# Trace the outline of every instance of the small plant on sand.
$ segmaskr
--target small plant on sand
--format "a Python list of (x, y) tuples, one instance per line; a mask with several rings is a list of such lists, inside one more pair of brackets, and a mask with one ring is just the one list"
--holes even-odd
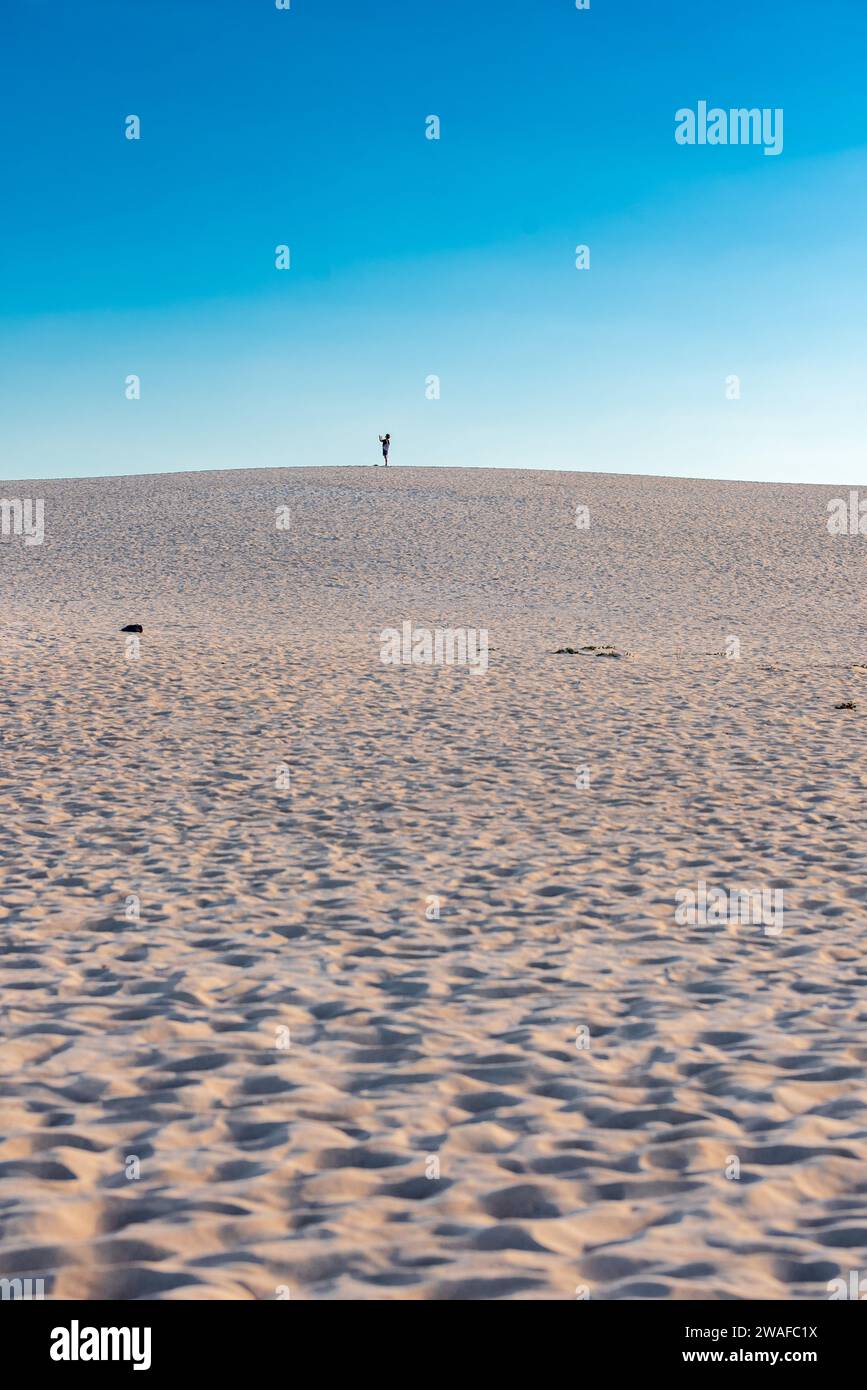
[(835, 705), (835, 710), (855, 710), (857, 707), (855, 703), (856, 702), (848, 701)]
[(577, 654), (613, 657), (619, 658), (622, 655), (612, 646), (608, 645), (602, 646), (588, 645), (578, 649), (568, 647), (557, 649), (554, 654), (568, 654), (573, 655)]

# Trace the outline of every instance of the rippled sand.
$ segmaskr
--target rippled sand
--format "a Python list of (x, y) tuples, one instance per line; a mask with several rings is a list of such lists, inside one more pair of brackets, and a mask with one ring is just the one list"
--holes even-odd
[[(0, 1032), (0, 1276), (42, 1277), (53, 1296), (79, 1298), (569, 1298), (826, 1298), (829, 1279), (867, 1268), (865, 768), (867, 538), (828, 535), (825, 504), (844, 489), (561, 473), (353, 468), (251, 471), (3, 485), (3, 495), (45, 497), (45, 545), (0, 542)], [(490, 669), (383, 666), (379, 631), (403, 623), (489, 630)], [(700, 883), (783, 890), (784, 928), (676, 922), (676, 894)], [(139, 658), (128, 656), (121, 626), (144, 625)], [(612, 644), (620, 656), (553, 652)], [(576, 505), (590, 506), (590, 529), (575, 528)], [(292, 509), (288, 532), (274, 524), (280, 506)]]

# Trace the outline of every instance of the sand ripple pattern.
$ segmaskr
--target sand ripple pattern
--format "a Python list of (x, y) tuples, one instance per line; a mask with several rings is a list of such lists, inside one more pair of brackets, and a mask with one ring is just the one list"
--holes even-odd
[[(46, 545), (0, 544), (0, 1277), (43, 1277), (52, 1295), (75, 1298), (511, 1298), (825, 1298), (829, 1279), (867, 1268), (864, 735), (867, 694), (864, 587), (867, 540), (827, 535), (824, 506), (837, 489), (503, 471), (331, 469), (217, 473), (46, 484)], [(490, 629), (489, 673), (381, 666), (378, 633), (403, 621)], [(674, 894), (703, 880), (784, 889), (787, 925), (776, 939), (754, 926), (679, 926)], [(618, 661), (552, 655), (557, 647), (609, 643), (632, 656)], [(126, 660), (120, 626), (144, 623), (141, 659)], [(274, 507), (292, 506), (291, 532), (276, 532)], [(740, 662), (719, 655), (730, 633), (742, 640)], [(591, 506), (591, 530), (574, 529), (576, 504)], [(590, 767), (591, 787), (575, 789), (576, 766)]]

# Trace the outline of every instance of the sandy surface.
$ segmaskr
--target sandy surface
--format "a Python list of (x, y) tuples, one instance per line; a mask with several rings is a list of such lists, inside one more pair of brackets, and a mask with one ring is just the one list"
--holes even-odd
[[(45, 545), (0, 541), (0, 1032), (0, 1275), (42, 1277), (54, 1296), (212, 1298), (394, 1298), (674, 1298), (826, 1298), (829, 1279), (867, 1268), (865, 768), (867, 538), (828, 535), (825, 503), (845, 489), (507, 471), (392, 469), (240, 471), (2, 486), (3, 495), (45, 497)], [(489, 630), (490, 669), (383, 666), (379, 632), (402, 622)], [(785, 928), (675, 921), (676, 895), (700, 882), (784, 890)], [(557, 647), (613, 644), (622, 656), (553, 655)], [(140, 658), (127, 657), (121, 626), (144, 624)], [(590, 506), (590, 530), (574, 527), (575, 505)], [(274, 508), (291, 507), (290, 531), (276, 530)]]

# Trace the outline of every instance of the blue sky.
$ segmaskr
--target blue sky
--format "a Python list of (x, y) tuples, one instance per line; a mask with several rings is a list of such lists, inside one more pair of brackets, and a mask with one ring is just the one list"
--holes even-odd
[[(5, 212), (0, 227), (0, 475), (10, 478), (69, 477), (201, 468), (373, 463), (379, 432), (392, 431), (394, 464), (532, 467), (863, 484), (867, 418), (865, 234), (867, 223), (867, 9), (862, 0), (593, 0), (587, 12), (564, 0), (294, 0), (288, 13), (269, 0), (22, 0), (2, 10), (0, 117)], [(674, 140), (675, 112), (703, 100), (720, 107), (784, 108), (785, 146), (777, 159), (754, 147), (681, 147)], [(576, 244), (591, 246), (591, 270), (575, 270)], [(276, 245), (291, 246), (291, 270), (274, 269)], [(141, 140), (124, 138), (127, 115), (141, 117)], [(425, 139), (426, 116), (442, 120), (440, 141)], [(124, 381), (140, 376), (141, 400), (126, 400)], [(726, 378), (741, 377), (741, 399), (726, 399)], [(425, 380), (440, 376), (440, 400), (426, 399)]]

